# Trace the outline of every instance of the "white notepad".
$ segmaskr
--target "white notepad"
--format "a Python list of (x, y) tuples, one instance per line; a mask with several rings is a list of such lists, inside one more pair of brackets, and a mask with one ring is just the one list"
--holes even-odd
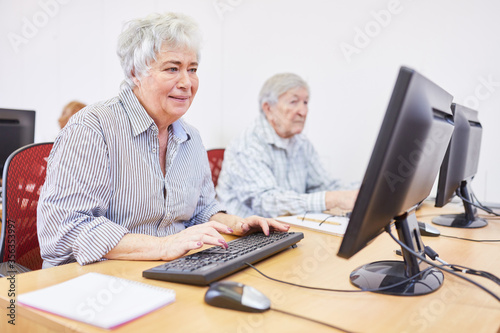
[(328, 214), (320, 213), (308, 213), (304, 216), (305, 215), (281, 216), (274, 219), (289, 224), (303, 227), (308, 229), (322, 232), (338, 236), (344, 236), (349, 220), (349, 218), (340, 216), (333, 216)]
[(18, 295), (18, 302), (24, 305), (107, 329), (111, 329), (131, 321), (152, 311), (175, 301), (175, 291), (170, 289), (162, 288), (139, 282), (115, 277), (98, 273), (89, 273), (46, 288)]

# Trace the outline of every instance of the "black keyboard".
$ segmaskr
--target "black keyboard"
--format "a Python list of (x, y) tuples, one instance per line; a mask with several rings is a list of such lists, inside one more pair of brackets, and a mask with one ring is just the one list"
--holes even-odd
[(187, 284), (202, 285), (207, 285), (213, 282), (236, 272), (248, 266), (244, 263), (255, 263), (287, 248), (293, 246), (305, 236), (300, 232), (276, 232), (266, 236), (262, 233), (254, 233), (228, 242), (228, 249), (216, 246), (177, 259), (147, 270), (143, 271), (143, 277), (154, 279)]

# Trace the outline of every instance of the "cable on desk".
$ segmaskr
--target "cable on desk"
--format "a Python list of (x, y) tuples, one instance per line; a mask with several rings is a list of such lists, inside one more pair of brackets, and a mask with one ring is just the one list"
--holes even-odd
[[(500, 242), (500, 240), (494, 239), (476, 239), (460, 237), (443, 234), (442, 233), (438, 236), (443, 237), (450, 238), (468, 241), (477, 242)], [(420, 215), (417, 217), (435, 217), (440, 215), (438, 214), (429, 214), (425, 215)], [(488, 215), (487, 218), (491, 219), (490, 215), (489, 217)]]
[(339, 292), (355, 293), (364, 292), (377, 292), (382, 291), (393, 288), (406, 283), (414, 279), (425, 272), (431, 269), (429, 267), (411, 277), (394, 284), (374, 289), (356, 289), (350, 290), (334, 289), (328, 288), (307, 286), (294, 283), (274, 278), (267, 275), (248, 262), (244, 263), (252, 268), (264, 277), (273, 281), (297, 287), (308, 289), (324, 291)]
[(450, 264), (440, 259), (438, 254), (429, 246), (425, 246), (424, 250), (426, 255), (428, 255), (432, 260), (436, 260), (443, 264), (443, 266), (449, 267), (455, 271), (460, 272), (466, 274), (470, 274), (483, 277), (491, 280), (496, 283), (500, 285), (500, 279), (493, 274), (485, 271), (477, 270), (467, 267), (459, 265), (454, 264)]
[(295, 317), (311, 321), (337, 330), (348, 333), (352, 333), (352, 332), (330, 324), (320, 321), (307, 317), (300, 315), (299, 315), (282, 310), (271, 307), (270, 309), (277, 312), (289, 315)]
[(442, 234), (440, 236), (442, 237), (451, 238), (468, 241), (479, 242), (500, 242), (500, 240), (490, 239), (492, 240), (484, 239), (473, 239), (460, 237), (448, 235)]
[(391, 238), (403, 248), (417, 258), (427, 263), (432, 266), (437, 268), (443, 271), (458, 277), (467, 281), (482, 289), (493, 297), (500, 302), (500, 297), (482, 285), (464, 276), (459, 274), (453, 270), (447, 269), (442, 265), (438, 265), (427, 259), (423, 256), (416, 252), (398, 239), (392, 234), (391, 230), (390, 225), (385, 227), (385, 231), (389, 234)]
[(461, 272), (466, 274), (470, 274), (479, 276), (490, 279), (491, 280), (497, 284), (500, 285), (500, 278), (499, 278), (493, 274), (485, 271), (477, 270), (463, 266), (453, 264), (448, 266), (454, 270), (454, 271)]
[[(491, 273), (484, 271), (477, 270), (467, 267), (459, 265), (454, 264), (450, 264), (441, 260), (437, 254), (433, 249), (428, 246), (425, 246), (425, 252), (432, 260), (436, 260), (442, 263), (443, 266), (449, 267), (455, 271), (458, 272), (475, 275), (487, 278), (500, 285), (500, 278)], [(397, 255), (402, 256), (402, 251), (398, 249), (394, 251)]]
[[(463, 196), (462, 195), (458, 189), (457, 188), (456, 194), (459, 198), (475, 207), (483, 210), (492, 215), (496, 216), (500, 216), (500, 214), (494, 212), (492, 209), (481, 204), (475, 195), (473, 191), (471, 195), (472, 199), (471, 201)], [(475, 200), (476, 202), (472, 201)]]
[(474, 192), (472, 192), (472, 197), (477, 203), (480, 208), (490, 214), (495, 216), (500, 217), (500, 214), (497, 213), (493, 211), (493, 209), (484, 205), (479, 201)]

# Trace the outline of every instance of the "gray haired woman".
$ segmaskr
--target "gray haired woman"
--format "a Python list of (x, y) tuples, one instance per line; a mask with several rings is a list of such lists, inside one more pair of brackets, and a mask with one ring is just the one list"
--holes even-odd
[(227, 214), (216, 200), (206, 152), (198, 131), (181, 118), (188, 110), (198, 90), (199, 53), (201, 37), (196, 23), (190, 18), (179, 13), (155, 14), (128, 22), (120, 36), (117, 50), (125, 76), (119, 96), (89, 106), (72, 117), (56, 139), (48, 163), (47, 177), (38, 203), (38, 231), (44, 268), (76, 261), (82, 265), (106, 259), (147, 260), (171, 260), (206, 244), (228, 247), (220, 233), (242, 235), (259, 229), (267, 234), (270, 230), (287, 231), (288, 227), (273, 220), (255, 216), (243, 218)]

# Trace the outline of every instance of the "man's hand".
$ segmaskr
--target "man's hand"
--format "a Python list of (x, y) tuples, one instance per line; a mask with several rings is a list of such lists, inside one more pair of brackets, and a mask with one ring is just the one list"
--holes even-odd
[(325, 199), (326, 209), (328, 210), (334, 208), (338, 208), (345, 211), (350, 211), (353, 209), (359, 190), (351, 190), (347, 191), (330, 191), (326, 193)]

